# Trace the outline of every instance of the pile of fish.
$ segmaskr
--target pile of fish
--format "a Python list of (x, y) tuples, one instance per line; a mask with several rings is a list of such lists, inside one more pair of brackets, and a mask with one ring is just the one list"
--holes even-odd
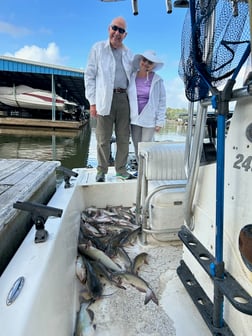
[[(141, 292), (146, 293), (144, 303), (145, 304), (152, 300), (158, 306), (158, 299), (148, 283), (138, 274), (139, 269), (144, 263), (148, 264), (147, 259), (148, 255), (144, 252), (132, 257), (127, 253), (127, 249), (134, 243), (141, 230), (135, 223), (135, 213), (133, 208), (117, 207), (107, 207), (104, 209), (93, 207), (89, 207), (82, 212), (81, 216), (77, 258), (76, 263), (76, 272), (77, 276), (83, 285), (83, 289), (81, 292), (81, 296), (84, 301), (92, 303), (97, 300), (102, 298), (106, 283), (122, 289), (126, 289), (125, 284), (133, 286)], [(91, 322), (93, 318), (92, 310), (88, 308), (84, 311), (82, 304), (77, 321), (77, 328), (81, 329), (80, 324), (81, 319), (88, 318)], [(82, 335), (81, 333), (76, 331), (76, 335)]]

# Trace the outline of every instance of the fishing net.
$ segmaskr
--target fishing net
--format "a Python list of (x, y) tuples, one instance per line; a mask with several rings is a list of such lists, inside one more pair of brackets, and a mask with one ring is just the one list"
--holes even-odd
[(185, 19), (182, 32), (181, 49), (181, 58), (179, 68), (179, 74), (183, 81), (185, 86), (185, 93), (188, 100), (192, 102), (206, 98), (209, 94), (209, 90), (224, 85), (227, 80), (231, 77), (235, 70), (250, 42), (249, 8), (247, 1), (233, 0), (191, 0)]

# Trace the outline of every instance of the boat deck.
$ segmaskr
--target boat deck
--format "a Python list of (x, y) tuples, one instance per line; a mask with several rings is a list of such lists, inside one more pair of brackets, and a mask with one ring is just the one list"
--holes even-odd
[(14, 208), (13, 204), (18, 201), (28, 201), (42, 203), (47, 203), (56, 189), (56, 168), (61, 164), (57, 161), (49, 161), (45, 162), (34, 160), (13, 159), (9, 160), (5, 159), (0, 159), (0, 202), (1, 206), (0, 211), (0, 253), (1, 257), (0, 262), (0, 275), (14, 254), (29, 230), (31, 226), (30, 221), (31, 216), (29, 212), (19, 210)]
[[(4, 335), (21, 335), (30, 336), (59, 335), (66, 336), (73, 335), (73, 330), (79, 325), (75, 321), (81, 304), (86, 319), (85, 311), (86, 307), (94, 313), (94, 320), (90, 324), (90, 316), (82, 326), (83, 335), (110, 336), (176, 336), (192, 336), (199, 335), (210, 336), (210, 332), (195, 307), (178, 277), (176, 271), (183, 254), (182, 243), (178, 241), (161, 242), (150, 237), (148, 245), (141, 243), (140, 239), (136, 239), (134, 245), (129, 244), (125, 249), (132, 261), (139, 253), (147, 253), (148, 263), (143, 264), (139, 270), (139, 276), (146, 281), (154, 292), (158, 300), (158, 304), (152, 300), (145, 304), (145, 294), (132, 285), (124, 283), (124, 288), (119, 288), (105, 279), (102, 280), (103, 290), (102, 296), (93, 302), (81, 303), (86, 286), (81, 284), (76, 275), (77, 238), (80, 228), (80, 217), (83, 210), (90, 206), (103, 207), (109, 204), (116, 207), (123, 205), (128, 206), (134, 202), (135, 194), (136, 180), (124, 181), (115, 178), (115, 168), (110, 168), (107, 176), (107, 183), (95, 183), (96, 169), (79, 168), (75, 170), (79, 176), (70, 178), (71, 188), (65, 188), (63, 183), (59, 185), (56, 192), (47, 205), (63, 209), (63, 215), (59, 218), (49, 217), (46, 224), (50, 238), (44, 244), (34, 244), (34, 226), (29, 232), (15, 257), (11, 261), (0, 279), (0, 315), (1, 330)], [(20, 294), (12, 304), (6, 306), (6, 298), (12, 287), (13, 282), (22, 277), (26, 280)], [(124, 260), (119, 256), (115, 261), (124, 265)], [(16, 323), (11, 323), (13, 315)], [(40, 296), (38, 305), (38, 291)], [(39, 328), (42, 324), (46, 328)]]

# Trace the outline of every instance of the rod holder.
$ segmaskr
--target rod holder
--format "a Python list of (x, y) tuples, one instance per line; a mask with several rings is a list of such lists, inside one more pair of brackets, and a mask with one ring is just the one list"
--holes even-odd
[(13, 208), (19, 209), (20, 210), (27, 211), (31, 213), (32, 221), (36, 228), (35, 240), (35, 243), (39, 243), (44, 242), (46, 241), (48, 237), (48, 233), (45, 229), (45, 223), (48, 217), (51, 216), (57, 217), (61, 217), (63, 210), (58, 208), (50, 207), (49, 206), (33, 202), (23, 202), (17, 201), (17, 202), (13, 204)]
[(71, 187), (70, 180), (71, 177), (77, 177), (78, 175), (79, 174), (75, 172), (70, 169), (67, 168), (63, 166), (61, 166), (57, 169), (62, 172), (63, 172), (64, 179), (65, 183), (65, 188), (69, 188)]

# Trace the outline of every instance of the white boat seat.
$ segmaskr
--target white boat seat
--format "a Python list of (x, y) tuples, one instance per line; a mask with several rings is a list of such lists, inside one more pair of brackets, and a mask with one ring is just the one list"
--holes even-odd
[(186, 179), (184, 167), (184, 153), (185, 145), (180, 143), (160, 143), (153, 143), (156, 145), (151, 145), (146, 148), (142, 147), (140, 149), (140, 155), (147, 163), (145, 172), (145, 176), (147, 180), (179, 180)]
[(184, 157), (185, 145), (184, 143), (164, 142), (143, 142), (139, 144), (138, 156), (139, 157), (136, 206), (137, 214), (137, 223), (142, 226), (142, 237), (143, 243), (147, 243), (147, 233), (155, 233), (168, 231), (171, 229), (163, 230), (155, 230), (150, 222), (150, 203), (153, 196), (160, 192), (160, 196), (167, 201), (168, 193), (164, 193), (163, 190), (170, 192), (176, 192), (180, 190), (184, 193), (187, 180), (184, 167)]

